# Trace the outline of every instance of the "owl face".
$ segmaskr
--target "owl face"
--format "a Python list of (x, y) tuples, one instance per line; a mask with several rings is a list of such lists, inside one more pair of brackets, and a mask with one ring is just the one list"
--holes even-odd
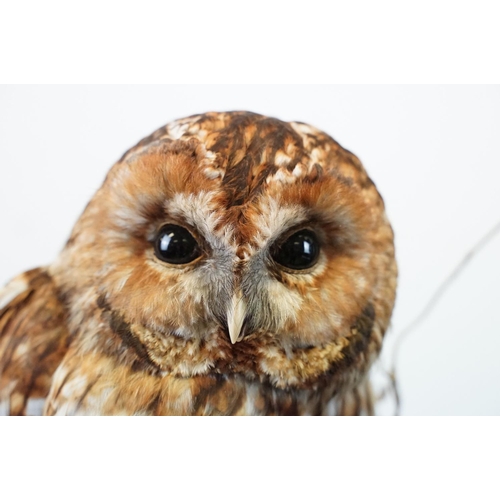
[[(319, 387), (326, 384), (342, 389), (362, 378), (379, 350), (394, 303), (396, 276), (392, 230), (386, 218), (382, 200), (358, 160), (327, 135), (305, 124), (283, 122), (247, 112), (202, 114), (167, 125), (139, 143), (116, 164), (78, 222), (59, 260), (50, 268), (70, 312), (70, 329), (76, 332), (93, 331), (93, 335), (80, 334), (81, 350), (112, 350), (123, 344), (123, 357), (130, 350), (150, 371), (184, 377), (213, 374), (257, 380), (282, 389)], [(113, 330), (117, 343), (106, 340), (98, 332), (104, 328)]]

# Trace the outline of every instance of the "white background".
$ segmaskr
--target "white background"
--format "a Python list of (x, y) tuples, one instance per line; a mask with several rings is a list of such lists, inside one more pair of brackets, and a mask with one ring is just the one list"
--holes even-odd
[[(65, 243), (71, 228), (109, 169), (122, 153), (152, 131), (171, 120), (200, 112), (244, 109), (288, 120), (305, 121), (327, 132), (348, 149), (359, 156), (385, 199), (388, 214), (395, 231), (400, 278), (392, 331), (388, 333), (383, 358), (386, 367), (398, 333), (419, 313), (435, 290), (467, 252), (500, 218), (500, 86), (55, 86), (1, 86), (0, 91), (0, 283), (4, 283), (23, 270), (51, 262)], [(397, 361), (403, 415), (500, 415), (500, 319), (498, 313), (500, 273), (500, 235), (473, 259), (428, 317), (403, 343)], [(392, 408), (381, 404), (379, 411), (387, 414)]]

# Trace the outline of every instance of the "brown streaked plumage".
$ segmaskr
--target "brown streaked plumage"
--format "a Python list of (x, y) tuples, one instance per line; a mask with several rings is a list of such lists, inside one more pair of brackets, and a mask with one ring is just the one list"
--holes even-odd
[(78, 221), (62, 253), (53, 265), (23, 274), (0, 292), (0, 404), (9, 414), (35, 413), (36, 401), (44, 401), (43, 414), (235, 415), (372, 414), (373, 402), (367, 372), (379, 353), (394, 305), (397, 274), (392, 233), (381, 197), (358, 159), (325, 134), (307, 124), (283, 122), (246, 111), (197, 115), (168, 124), (134, 146), (116, 163)]

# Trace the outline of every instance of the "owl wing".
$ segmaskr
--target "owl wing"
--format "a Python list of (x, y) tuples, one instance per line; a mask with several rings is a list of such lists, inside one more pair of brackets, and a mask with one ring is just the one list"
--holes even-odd
[(4, 289), (0, 290), (0, 414), (21, 415), (42, 413), (44, 400), (49, 392), (53, 374), (67, 350), (69, 338), (65, 308), (57, 296), (56, 287), (47, 269), (39, 268), (27, 272), (13, 279)]

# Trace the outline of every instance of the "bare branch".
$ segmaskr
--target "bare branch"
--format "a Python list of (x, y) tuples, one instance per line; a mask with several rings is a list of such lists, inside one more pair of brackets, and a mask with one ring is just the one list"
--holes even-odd
[(399, 414), (400, 401), (398, 392), (396, 372), (396, 364), (400, 348), (403, 342), (408, 336), (429, 314), (454, 280), (460, 275), (470, 262), (473, 257), (488, 244), (495, 235), (500, 232), (500, 219), (493, 228), (477, 242), (448, 276), (440, 285), (437, 289), (421, 312), (417, 315), (415, 319), (404, 328), (398, 336), (395, 342), (392, 359), (392, 367), (389, 373), (396, 399), (396, 406), (397, 404), (396, 414)]

